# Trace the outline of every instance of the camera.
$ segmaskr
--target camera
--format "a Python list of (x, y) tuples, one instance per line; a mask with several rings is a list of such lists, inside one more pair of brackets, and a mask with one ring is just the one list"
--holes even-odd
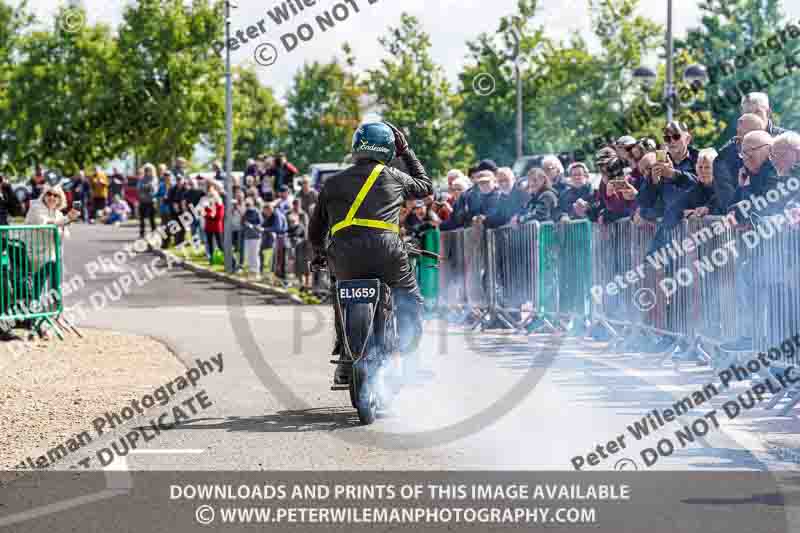
[(607, 163), (603, 167), (607, 176), (611, 179), (620, 178), (624, 176), (624, 172), (626, 167), (626, 163), (620, 159), (615, 157), (607, 160)]

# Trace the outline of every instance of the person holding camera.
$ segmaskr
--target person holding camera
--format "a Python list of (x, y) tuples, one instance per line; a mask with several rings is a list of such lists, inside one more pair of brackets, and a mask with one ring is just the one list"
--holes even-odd
[(618, 157), (615, 148), (609, 146), (602, 149), (595, 156), (597, 167), (601, 174), (601, 181), (595, 195), (594, 204), (589, 212), (589, 218), (601, 224), (608, 224), (625, 217), (631, 216), (634, 212), (636, 207), (637, 190), (625, 177), (626, 162)]
[(699, 183), (696, 173), (699, 151), (691, 145), (692, 137), (686, 125), (680, 122), (672, 121), (667, 124), (664, 130), (664, 136), (667, 150), (656, 150), (656, 162), (650, 167), (650, 178), (643, 186), (639, 196), (640, 204), (644, 207), (654, 207), (660, 198), (665, 210), (663, 222), (659, 225), (648, 254), (652, 254), (665, 245), (668, 240), (668, 235), (682, 219), (690, 192)]
[(639, 196), (639, 201), (642, 206), (653, 207), (660, 196), (666, 209), (670, 209), (670, 205), (687, 193), (697, 182), (696, 170), (699, 151), (691, 145), (692, 137), (686, 125), (680, 122), (672, 121), (665, 126), (664, 133), (665, 142), (667, 150), (656, 150), (656, 162), (651, 168), (650, 178), (643, 186)]

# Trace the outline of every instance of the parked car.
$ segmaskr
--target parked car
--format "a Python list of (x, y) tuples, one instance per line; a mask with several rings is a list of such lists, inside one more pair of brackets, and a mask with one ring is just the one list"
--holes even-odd
[(542, 167), (542, 160), (549, 155), (556, 155), (562, 163), (565, 169), (572, 163), (574, 162), (574, 156), (570, 153), (561, 153), (559, 154), (542, 154), (522, 156), (515, 161), (512, 167), (515, 176), (524, 178), (532, 167)]
[(318, 163), (310, 165), (310, 174), (312, 182), (312, 186), (318, 191), (320, 191), (325, 181), (333, 175), (347, 168), (346, 165), (339, 163)]
[(123, 190), (124, 199), (131, 209), (132, 216), (135, 217), (138, 215), (138, 202), (139, 204), (137, 186), (139, 178), (136, 176), (127, 176), (126, 180), (126, 184)]

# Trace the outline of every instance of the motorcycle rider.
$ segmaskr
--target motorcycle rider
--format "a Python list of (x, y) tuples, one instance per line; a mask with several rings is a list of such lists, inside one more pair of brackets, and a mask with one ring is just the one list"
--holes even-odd
[[(391, 288), (397, 314), (401, 351), (406, 353), (415, 351), (422, 333), (422, 299), (399, 232), (399, 212), (406, 199), (421, 199), (433, 193), (432, 181), (409, 145), (403, 133), (390, 123), (363, 123), (353, 135), (352, 144), (353, 165), (328, 179), (322, 189), (309, 225), (309, 239), (314, 249), (315, 257), (314, 262), (318, 264), (327, 256), (331, 272), (337, 280), (379, 278)], [(338, 364), (334, 376), (335, 384), (348, 384), (350, 371), (349, 366)], [(332, 354), (341, 356), (342, 336), (340, 324), (336, 323), (336, 345)], [(396, 155), (401, 159), (409, 173), (388, 166)], [(331, 242), (326, 248), (327, 236)]]

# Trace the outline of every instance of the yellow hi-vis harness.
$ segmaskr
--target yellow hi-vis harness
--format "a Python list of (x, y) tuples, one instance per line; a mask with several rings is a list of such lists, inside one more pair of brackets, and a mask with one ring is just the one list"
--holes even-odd
[(345, 228), (352, 226), (359, 226), (380, 229), (384, 229), (399, 233), (399, 226), (395, 224), (390, 223), (379, 220), (369, 219), (355, 218), (355, 215), (380, 174), (386, 166), (378, 163), (362, 187), (350, 208), (345, 219), (334, 225), (331, 229), (331, 236)]

